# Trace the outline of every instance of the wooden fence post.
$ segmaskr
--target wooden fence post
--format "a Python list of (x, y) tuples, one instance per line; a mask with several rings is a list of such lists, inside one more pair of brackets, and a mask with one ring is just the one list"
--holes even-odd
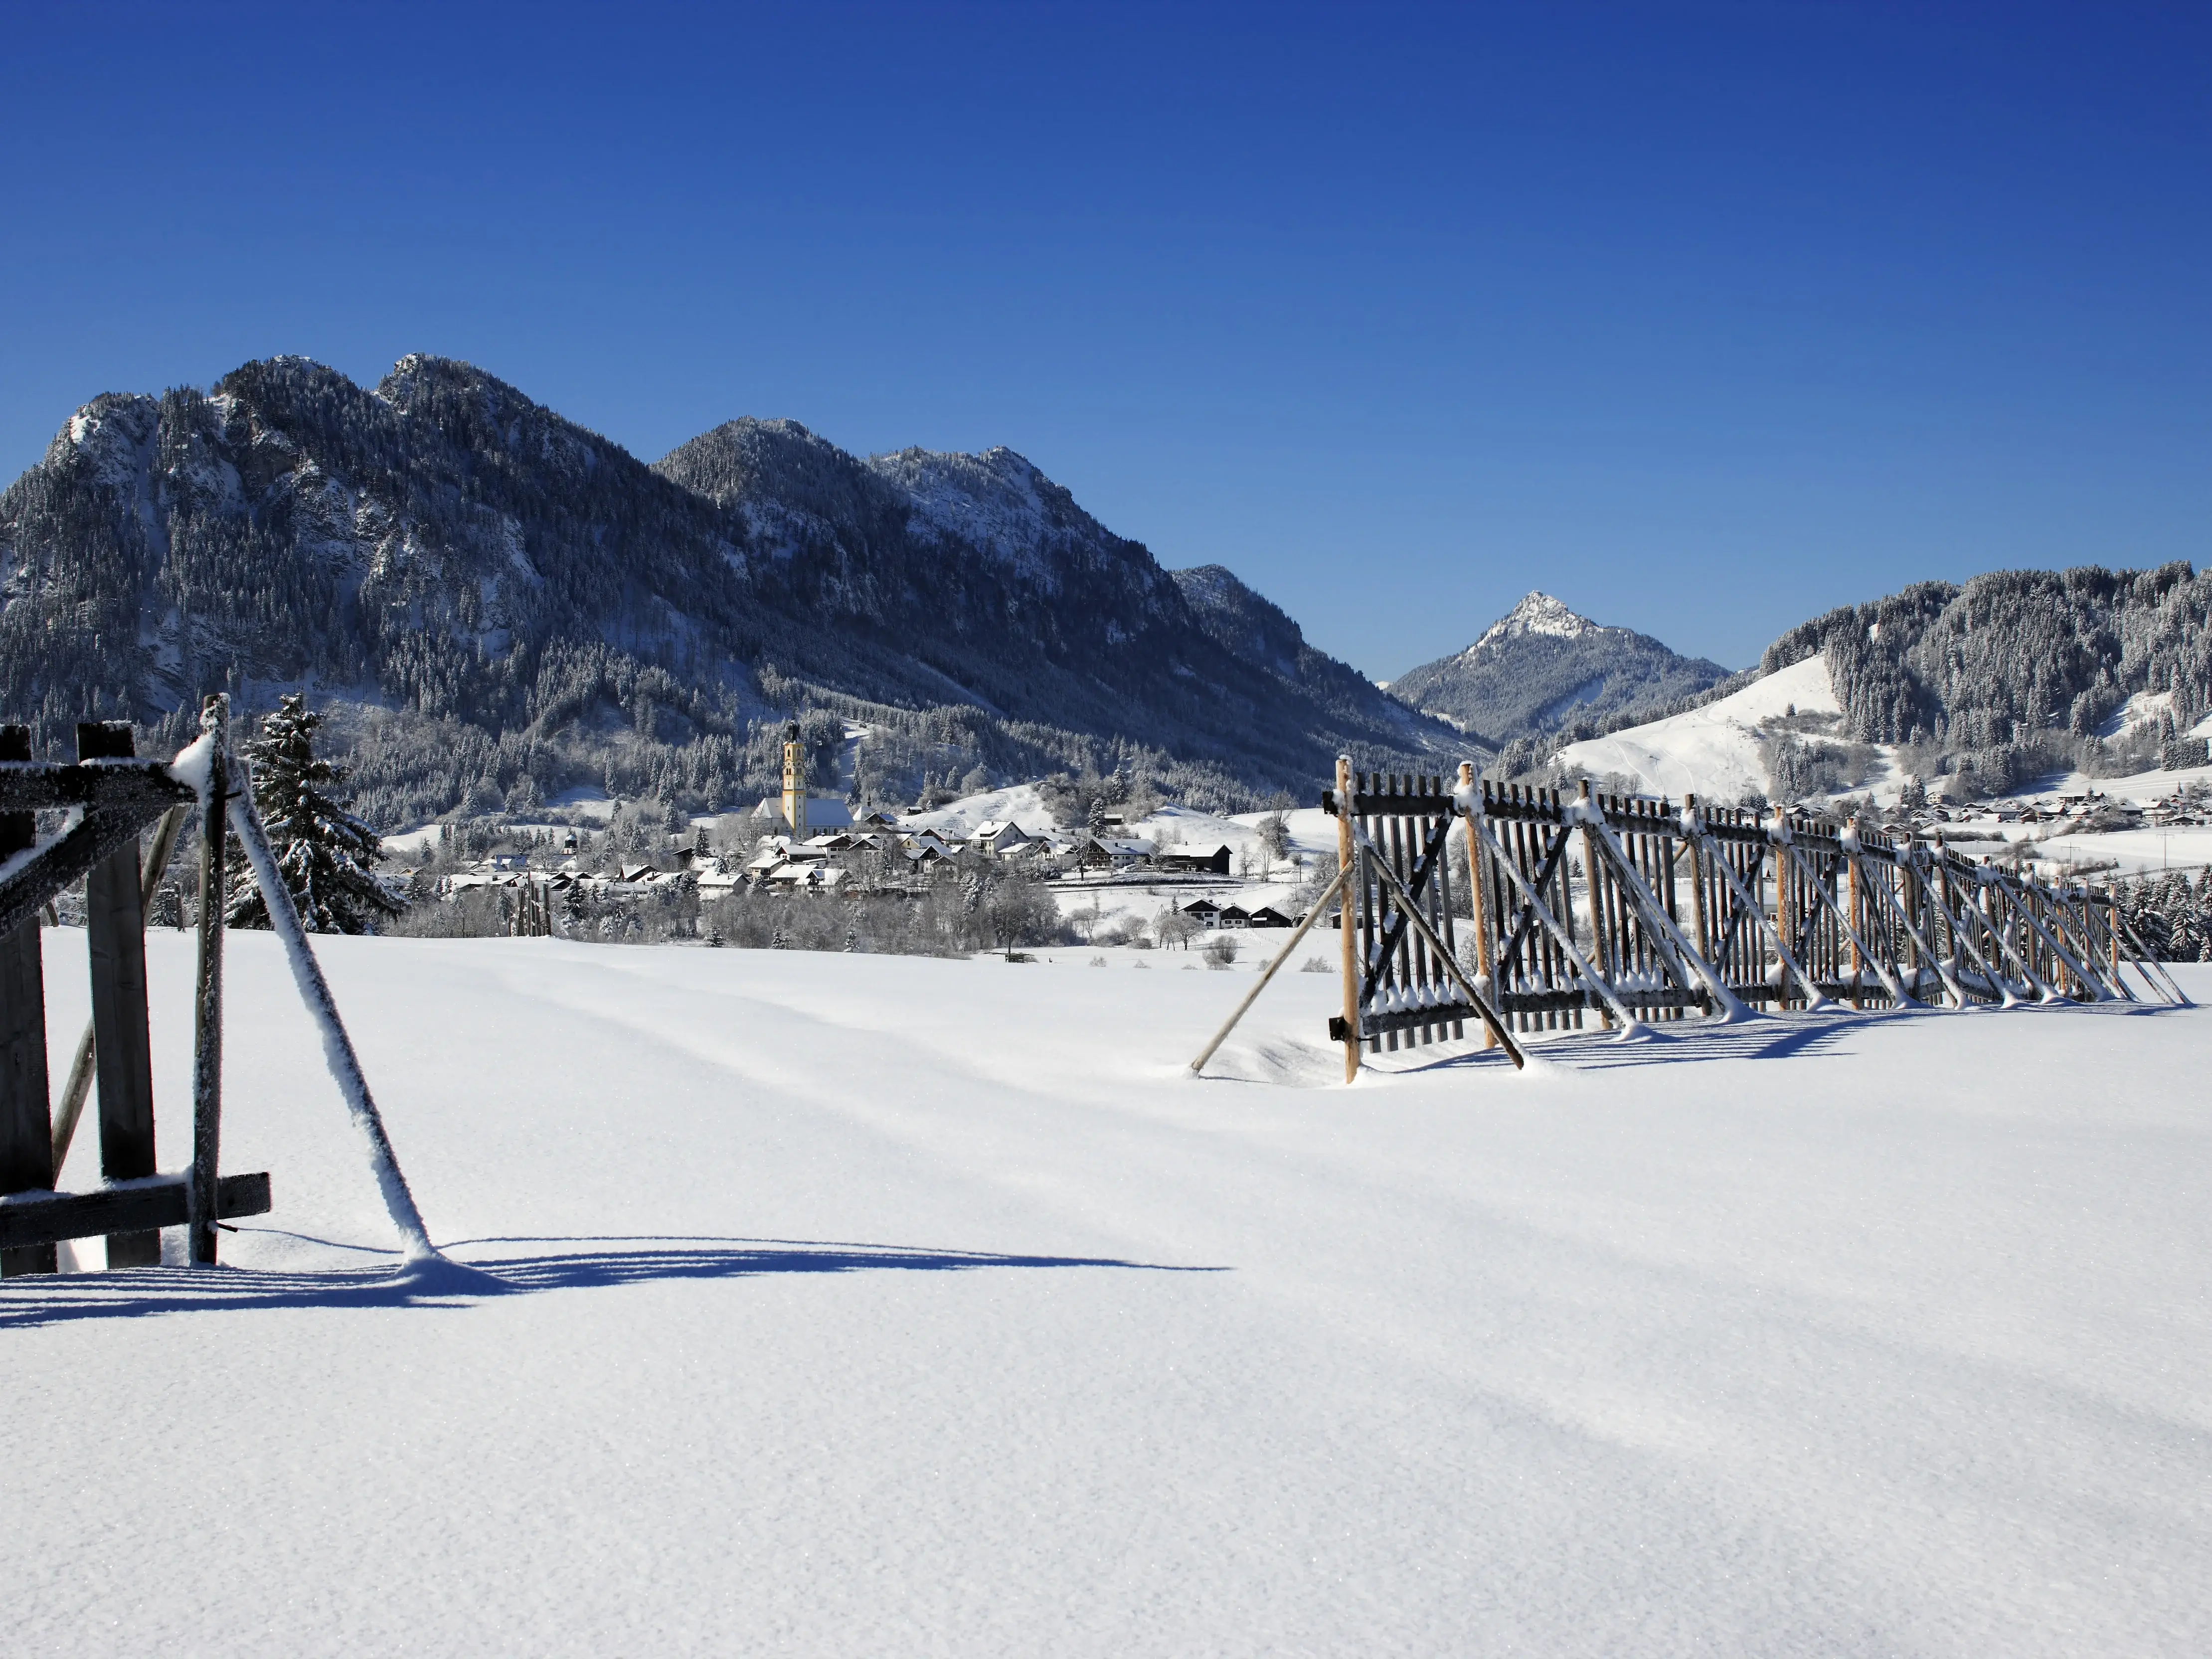
[(1364, 884), (1356, 881), (1352, 871), (1355, 856), (1352, 816), (1354, 811), (1353, 775), (1349, 755), (1339, 757), (1336, 771), (1336, 796), (1340, 883), (1338, 897), (1340, 927), (1340, 958), (1346, 1084), (1355, 1081), (1360, 1063), (1358, 946), (1355, 933), (1356, 913)]
[(226, 882), (228, 697), (216, 693), (204, 700), (201, 720), (203, 735), (212, 738), (207, 800), (201, 843), (193, 1077), (193, 1167), (188, 1197), (187, 1230), (188, 1259), (195, 1265), (214, 1265), (218, 1258), (216, 1204), (220, 1128), (223, 949), (227, 905)]
[[(1484, 878), (1482, 847), (1474, 820), (1480, 815), (1481, 800), (1473, 764), (1463, 761), (1458, 767), (1459, 787), (1471, 805), (1462, 811), (1466, 822), (1471, 914), (1479, 976), (1495, 1003), (1498, 988), (1492, 964), (1492, 949), (1487, 914), (1487, 888)], [(1497, 1047), (1498, 1037), (1486, 1021), (1482, 1027), (1483, 1048), (1486, 1050)]]
[[(0, 1194), (52, 1188), (54, 1183), (50, 1114), (50, 1085), (43, 991), (42, 945), (35, 915), (0, 943)], [(0, 1277), (56, 1271), (58, 1257), (54, 1244), (0, 1248)], [(0, 858), (29, 848), (35, 842), (35, 813), (0, 813)], [(30, 729), (24, 725), (0, 726), (0, 761), (30, 761)]]
[[(102, 1173), (108, 1181), (142, 1179), (157, 1171), (152, 1088), (139, 851), (134, 841), (95, 866), (87, 877), (86, 921), (94, 1029), (95, 1069), (100, 1109)], [(77, 727), (78, 759), (129, 758), (135, 754), (131, 730), (128, 723), (84, 723)], [(112, 1267), (161, 1265), (159, 1230), (107, 1235), (107, 1266)]]

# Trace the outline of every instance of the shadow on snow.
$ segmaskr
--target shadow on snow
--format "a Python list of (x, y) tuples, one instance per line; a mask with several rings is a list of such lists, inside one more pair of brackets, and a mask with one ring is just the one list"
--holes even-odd
[[(496, 1237), (463, 1241), (445, 1248), (471, 1254), (453, 1260), (472, 1272), (442, 1283), (434, 1266), (426, 1274), (394, 1265), (322, 1272), (164, 1268), (35, 1276), (10, 1280), (0, 1299), (0, 1331), (77, 1320), (132, 1318), (166, 1314), (310, 1307), (467, 1307), (485, 1295), (603, 1288), (648, 1281), (738, 1279), (772, 1273), (837, 1273), (879, 1271), (960, 1272), (991, 1268), (1100, 1268), (1171, 1273), (1226, 1273), (1225, 1267), (1172, 1266), (1115, 1259), (1009, 1254), (830, 1242), (621, 1236), (550, 1238)], [(476, 1255), (474, 1247), (532, 1244), (614, 1247), (500, 1255)], [(240, 1229), (241, 1232), (279, 1232), (274, 1229)]]
[[(1576, 1073), (1729, 1060), (1777, 1060), (1815, 1054), (1847, 1054), (1846, 1039), (1876, 1026), (1960, 1018), (1962, 1010), (1935, 1007), (1856, 1011), (1840, 1005), (1815, 1012), (1764, 1013), (1748, 1020), (1727, 1024), (1705, 1019), (1651, 1023), (1627, 1041), (1593, 1024), (1581, 1031), (1521, 1033), (1531, 1056)], [(1365, 1058), (1388, 1074), (1414, 1075), (1448, 1070), (1510, 1066), (1503, 1051), (1474, 1049), (1469, 1048), (1424, 1060), (1417, 1050)], [(1971, 1018), (2073, 1013), (2105, 1018), (2157, 1017), (2178, 1011), (2156, 1004), (2023, 1004), (2009, 1011), (1987, 1004), (1963, 1012)]]

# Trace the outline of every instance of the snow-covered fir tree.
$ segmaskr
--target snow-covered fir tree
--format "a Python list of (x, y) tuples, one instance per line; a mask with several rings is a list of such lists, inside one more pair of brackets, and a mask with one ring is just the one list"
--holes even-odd
[[(343, 779), (341, 769), (314, 755), (313, 734), (324, 717), (306, 709), (303, 696), (283, 696), (276, 709), (264, 717), (259, 735), (241, 746), (251, 766), (253, 797), (277, 865), (305, 927), (310, 932), (356, 933), (372, 932), (377, 918), (398, 915), (404, 905), (388, 884), (372, 867), (380, 850), (380, 838), (369, 826), (344, 809), (326, 791)], [(230, 855), (228, 921), (233, 927), (267, 928), (270, 924), (266, 904), (241, 850), (234, 845)]]

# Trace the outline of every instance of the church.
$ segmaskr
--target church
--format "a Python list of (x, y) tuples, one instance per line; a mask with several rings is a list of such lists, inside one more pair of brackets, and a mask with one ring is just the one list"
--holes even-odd
[(797, 721), (787, 724), (783, 750), (782, 787), (781, 796), (763, 799), (751, 814), (764, 834), (786, 835), (799, 842), (825, 831), (850, 829), (854, 822), (848, 803), (837, 798), (811, 797), (805, 793), (808, 763)]

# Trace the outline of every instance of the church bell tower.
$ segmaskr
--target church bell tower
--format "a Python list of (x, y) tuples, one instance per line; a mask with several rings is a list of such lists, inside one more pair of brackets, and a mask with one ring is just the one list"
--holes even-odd
[(799, 724), (794, 720), (787, 724), (783, 752), (782, 794), (783, 813), (794, 840), (806, 839), (806, 789), (807, 767)]

